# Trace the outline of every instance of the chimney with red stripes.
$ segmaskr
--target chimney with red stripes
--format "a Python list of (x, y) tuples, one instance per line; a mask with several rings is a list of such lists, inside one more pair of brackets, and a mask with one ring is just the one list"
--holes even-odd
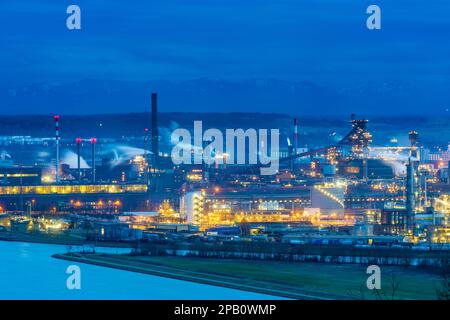
[(96, 155), (95, 150), (95, 146), (97, 142), (97, 138), (93, 137), (92, 137), (90, 141), (91, 141), (91, 145), (92, 149), (91, 148), (92, 154), (92, 183), (95, 184), (96, 182), (96, 161), (95, 157)]
[(77, 139), (76, 137), (77, 151), (77, 178), (78, 182), (81, 182), (81, 148), (82, 138), (78, 137)]
[(59, 115), (55, 115), (54, 117), (55, 125), (55, 132), (56, 150), (56, 165), (55, 182), (58, 183), (59, 183), (60, 180), (59, 175), (59, 163), (60, 161), (59, 156), (60, 158), (59, 151), (59, 139), (60, 141), (59, 132), (59, 120), (60, 116)]

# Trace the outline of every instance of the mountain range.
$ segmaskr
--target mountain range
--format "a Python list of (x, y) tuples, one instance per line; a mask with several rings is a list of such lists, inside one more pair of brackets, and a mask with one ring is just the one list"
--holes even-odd
[[(370, 116), (375, 115), (447, 114), (450, 106), (450, 98), (448, 94), (427, 94), (425, 88), (419, 88), (409, 84), (394, 82), (365, 82), (336, 86), (316, 84), (310, 81), (289, 81), (277, 79), (251, 79), (234, 81), (217, 78), (201, 78), (177, 82), (164, 80), (142, 81), (117, 81), (88, 79), (79, 81), (59, 83), (43, 83), (24, 85), (0, 84), (0, 114), (72, 114), (76, 115), (114, 113), (145, 112), (150, 109), (150, 92), (157, 92), (159, 96), (159, 107), (161, 112), (243, 112), (284, 113), (297, 116), (347, 116), (352, 113), (362, 114)], [(448, 89), (440, 88), (443, 92)]]

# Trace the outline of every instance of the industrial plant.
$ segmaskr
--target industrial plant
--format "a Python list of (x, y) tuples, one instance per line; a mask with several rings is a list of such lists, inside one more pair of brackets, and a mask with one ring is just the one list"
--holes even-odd
[[(54, 233), (75, 234), (86, 240), (105, 241), (151, 241), (167, 237), (183, 241), (194, 236), (203, 238), (207, 241), (248, 241), (293, 244), (328, 244), (358, 246), (381, 246), (420, 247), (446, 249), (450, 241), (450, 206), (449, 149), (434, 155), (420, 140), (419, 132), (409, 131), (409, 145), (373, 145), (369, 121), (351, 115), (349, 132), (331, 145), (314, 147), (303, 145), (300, 137), (301, 119), (292, 118), (292, 127), (287, 130), (287, 145), (278, 149), (279, 169), (276, 175), (259, 175), (261, 165), (247, 165), (228, 163), (226, 154), (216, 155), (223, 161), (212, 164), (189, 164), (175, 165), (170, 156), (170, 146), (162, 145), (158, 120), (158, 96), (152, 92), (150, 128), (142, 128), (142, 136), (134, 138), (134, 146), (117, 146), (113, 149), (114, 159), (100, 150), (113, 139), (106, 138), (67, 136), (64, 132), (63, 117), (54, 115), (55, 138), (21, 137), (22, 143), (43, 149), (50, 154), (49, 161), (28, 166), (9, 157), (8, 148), (14, 147), (18, 137), (2, 137), (3, 150), (0, 165), (0, 207), (3, 238), (25, 235)], [(70, 150), (70, 155), (62, 158), (61, 149)], [(117, 155), (121, 149), (127, 156)], [(88, 223), (90, 232), (84, 231)]]

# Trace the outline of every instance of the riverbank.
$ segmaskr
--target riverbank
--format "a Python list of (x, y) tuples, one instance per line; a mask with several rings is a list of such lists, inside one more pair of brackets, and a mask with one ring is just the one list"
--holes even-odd
[[(82, 265), (81, 290), (68, 290), (67, 285), (67, 267), (75, 263), (65, 260), (51, 258), (54, 253), (63, 253), (67, 251), (66, 246), (8, 241), (0, 241), (1, 262), (0, 267), (0, 275), (2, 282), (0, 289), (0, 300), (135, 300), (184, 300), (188, 295), (190, 299), (201, 301), (207, 299), (228, 300), (232, 299), (243, 300), (260, 300), (275, 299), (277, 297), (244, 291), (240, 291), (216, 286), (212, 286), (137, 273), (85, 264)], [(131, 251), (125, 248), (112, 248), (96, 247), (96, 252), (115, 254), (126, 253)], [(84, 249), (74, 246), (71, 250), (81, 250)]]
[(0, 241), (4, 241), (23, 242), (30, 243), (51, 244), (55, 245), (78, 246), (95, 246), (108, 247), (129, 248), (132, 246), (130, 243), (120, 242), (100, 242), (88, 241), (83, 237), (79, 237), (72, 235), (62, 235), (40, 234), (31, 234), (3, 232), (0, 235)]
[(436, 289), (440, 287), (442, 280), (441, 276), (437, 273), (419, 268), (382, 267), (382, 290), (376, 293), (367, 289), (366, 284), (367, 276), (365, 266), (357, 265), (343, 265), (316, 263), (293, 263), (269, 261), (258, 261), (223, 259), (215, 259), (184, 257), (115, 255), (111, 254), (87, 254), (73, 253), (69, 254), (54, 255), (55, 258), (141, 273), (218, 286), (296, 299), (437, 299)]
[(268, 261), (276, 261), (306, 263), (356, 264), (365, 265), (393, 266), (402, 267), (416, 266), (442, 269), (450, 266), (450, 251), (445, 249), (421, 250), (414, 250), (409, 247), (397, 247), (367, 246), (362, 247), (349, 245), (295, 244), (272, 242), (262, 242), (231, 241), (222, 243), (206, 242), (199, 242), (187, 243), (179, 242), (168, 245), (151, 243), (142, 243), (139, 248), (141, 254), (149, 256), (184, 256), (217, 259), (236, 259)]

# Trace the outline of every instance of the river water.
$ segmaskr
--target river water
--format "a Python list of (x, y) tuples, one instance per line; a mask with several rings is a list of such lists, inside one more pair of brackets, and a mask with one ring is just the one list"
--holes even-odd
[[(166, 278), (85, 264), (82, 264), (52, 258), (51, 254), (68, 252), (66, 246), (15, 242), (0, 242), (0, 299), (178, 299), (182, 300), (189, 299), (270, 299), (277, 298), (272, 296), (213, 286)], [(68, 276), (66, 272), (67, 266), (77, 264), (81, 267), (81, 290), (67, 290), (66, 281)], [(128, 249), (108, 248), (96, 248), (97, 252), (109, 252), (113, 253)]]

